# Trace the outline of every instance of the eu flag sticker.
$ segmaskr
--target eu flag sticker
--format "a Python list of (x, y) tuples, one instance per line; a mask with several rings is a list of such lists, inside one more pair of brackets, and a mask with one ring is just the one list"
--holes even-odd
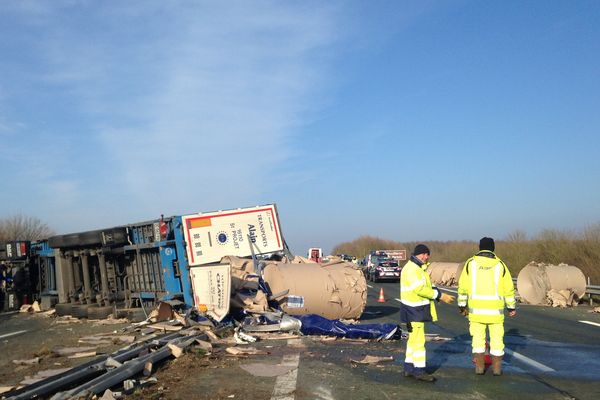
[(226, 232), (222, 231), (217, 234), (217, 242), (221, 245), (225, 245), (228, 241), (228, 236)]

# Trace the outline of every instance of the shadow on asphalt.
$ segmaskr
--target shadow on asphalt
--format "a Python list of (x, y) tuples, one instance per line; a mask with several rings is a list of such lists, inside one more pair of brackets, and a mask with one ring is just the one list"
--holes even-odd
[(431, 374), (444, 365), (450, 355), (467, 353), (469, 356), (471, 352), (471, 335), (467, 333), (455, 336), (451, 340), (444, 343), (432, 352), (428, 350), (428, 354), (432, 353), (432, 357), (427, 357), (427, 369)]

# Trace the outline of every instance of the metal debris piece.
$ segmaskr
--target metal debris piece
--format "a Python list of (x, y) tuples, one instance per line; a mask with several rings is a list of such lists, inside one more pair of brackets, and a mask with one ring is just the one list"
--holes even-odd
[(258, 340), (254, 337), (243, 332), (237, 328), (236, 329), (234, 333), (234, 336), (236, 343), (241, 344), (253, 343), (257, 341)]

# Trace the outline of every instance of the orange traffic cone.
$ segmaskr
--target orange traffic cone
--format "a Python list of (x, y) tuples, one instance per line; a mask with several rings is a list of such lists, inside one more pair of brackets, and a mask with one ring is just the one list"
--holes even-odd
[(486, 339), (486, 350), (484, 360), (486, 366), (490, 366), (492, 363), (492, 359), (491, 359), (489, 342)]
[(386, 302), (384, 295), (384, 291), (382, 287), (380, 290), (379, 299), (378, 298), (377, 302)]

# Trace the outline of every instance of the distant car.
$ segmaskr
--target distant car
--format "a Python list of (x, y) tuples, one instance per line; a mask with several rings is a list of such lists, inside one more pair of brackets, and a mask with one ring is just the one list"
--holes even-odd
[(398, 281), (400, 278), (400, 274), (401, 268), (396, 260), (390, 259), (384, 259), (379, 261), (370, 268), (367, 272), (367, 277), (370, 281), (375, 282), (382, 280), (394, 280)]

